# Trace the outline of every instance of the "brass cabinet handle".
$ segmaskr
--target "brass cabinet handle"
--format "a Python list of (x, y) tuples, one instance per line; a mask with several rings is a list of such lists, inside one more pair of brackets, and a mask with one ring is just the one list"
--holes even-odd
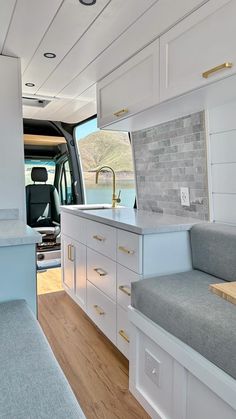
[(107, 275), (107, 272), (101, 268), (94, 268), (94, 271), (101, 277), (103, 277)]
[(70, 245), (70, 259), (73, 263), (74, 259), (74, 246), (72, 245)]
[(133, 250), (127, 249), (127, 248), (123, 246), (119, 246), (118, 248), (121, 252), (131, 255), (132, 255), (136, 252)]
[(120, 329), (122, 330), (119, 330), (119, 334), (125, 341), (129, 343), (130, 342), (129, 338), (126, 334), (124, 330)]
[(128, 113), (130, 111), (126, 108), (124, 108), (118, 111), (114, 112), (114, 116), (119, 117), (124, 114)]
[(95, 305), (93, 306), (96, 311), (99, 315), (105, 315), (105, 311), (97, 305)]
[(67, 247), (67, 254), (68, 260), (72, 261), (71, 260), (71, 246), (70, 243)]
[(94, 235), (93, 238), (94, 239), (100, 242), (104, 242), (106, 239), (107, 238), (98, 235)]
[(231, 68), (233, 67), (233, 63), (229, 62), (226, 62), (222, 64), (217, 66), (202, 73), (202, 77), (207, 79), (209, 76), (219, 71), (224, 69)]
[(68, 251), (67, 255), (69, 260), (73, 262), (74, 260), (74, 255), (72, 258), (72, 248), (74, 251), (74, 246), (70, 244), (67, 246), (67, 253)]
[(124, 285), (120, 285), (119, 288), (119, 290), (126, 294), (126, 295), (131, 296), (131, 292), (130, 288)]

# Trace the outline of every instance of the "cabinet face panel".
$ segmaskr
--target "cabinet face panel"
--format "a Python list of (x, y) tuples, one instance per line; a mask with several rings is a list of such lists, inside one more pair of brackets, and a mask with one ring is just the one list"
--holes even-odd
[(74, 242), (75, 248), (75, 292), (76, 296), (79, 301), (81, 307), (85, 309), (86, 307), (86, 246), (80, 243), (76, 242)]
[(73, 241), (69, 238), (65, 236), (62, 236), (62, 247), (63, 267), (63, 283), (68, 290), (74, 292), (74, 262), (73, 260), (75, 256), (75, 248), (74, 248), (72, 243)]
[(131, 298), (129, 294), (131, 294), (131, 282), (135, 282), (141, 279), (141, 276), (119, 264), (117, 264), (117, 303), (124, 307), (123, 308), (127, 309), (131, 302)]
[(116, 304), (111, 300), (107, 297), (93, 285), (87, 280), (87, 314), (108, 338), (116, 345)]
[(104, 224), (92, 221), (89, 221), (87, 227), (87, 246), (97, 251), (98, 252), (103, 254), (116, 261), (116, 229), (112, 227), (108, 226)]
[(137, 234), (128, 232), (123, 230), (117, 230), (117, 261), (122, 265), (140, 274), (142, 273), (142, 236)]
[(98, 101), (98, 126), (103, 126), (109, 123), (128, 116), (138, 112), (156, 104), (159, 100), (159, 40), (157, 40), (130, 59), (124, 64), (101, 81), (98, 85), (97, 95)]
[(130, 330), (130, 324), (128, 318), (128, 312), (118, 305), (117, 306), (117, 346), (118, 348), (128, 360), (129, 358), (129, 350)]
[(61, 219), (62, 233), (69, 237), (70, 237), (81, 243), (86, 244), (87, 226), (87, 220), (84, 219), (75, 215), (70, 214), (63, 211), (61, 215)]
[[(235, 42), (236, 28), (235, 24), (236, 4), (234, 0), (211, 0), (195, 12), (174, 27), (160, 38), (160, 97), (161, 101), (184, 93), (231, 75), (235, 73), (236, 69), (236, 55)], [(228, 62), (233, 64), (232, 68), (219, 69), (209, 74), (208, 78), (203, 77), (203, 73)]]
[(116, 298), (116, 263), (110, 259), (88, 248), (87, 251), (87, 276), (88, 280), (105, 293), (106, 295), (115, 300)]

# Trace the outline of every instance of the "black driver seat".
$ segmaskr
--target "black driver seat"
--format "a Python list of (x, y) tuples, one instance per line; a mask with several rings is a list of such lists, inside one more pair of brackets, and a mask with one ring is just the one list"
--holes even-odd
[[(38, 231), (39, 233), (52, 239), (57, 237), (60, 233), (60, 206), (58, 193), (56, 188), (52, 185), (46, 183), (48, 179), (48, 174), (46, 168), (42, 167), (33, 167), (31, 171), (31, 178), (34, 184), (26, 185), (26, 198), (27, 220), (27, 224)], [(39, 184), (34, 183), (39, 182)]]

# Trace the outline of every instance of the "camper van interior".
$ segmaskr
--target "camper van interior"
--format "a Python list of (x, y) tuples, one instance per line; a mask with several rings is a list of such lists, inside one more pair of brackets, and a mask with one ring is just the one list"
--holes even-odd
[(0, 0), (0, 268), (0, 419), (236, 419), (236, 104), (236, 0)]

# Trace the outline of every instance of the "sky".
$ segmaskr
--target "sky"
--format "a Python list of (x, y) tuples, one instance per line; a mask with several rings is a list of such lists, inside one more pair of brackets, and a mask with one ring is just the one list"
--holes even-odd
[(76, 133), (75, 131), (76, 136), (76, 140), (78, 141), (83, 138), (87, 136), (89, 134), (93, 132), (99, 131), (99, 129), (97, 127), (97, 118), (94, 118), (76, 127)]

